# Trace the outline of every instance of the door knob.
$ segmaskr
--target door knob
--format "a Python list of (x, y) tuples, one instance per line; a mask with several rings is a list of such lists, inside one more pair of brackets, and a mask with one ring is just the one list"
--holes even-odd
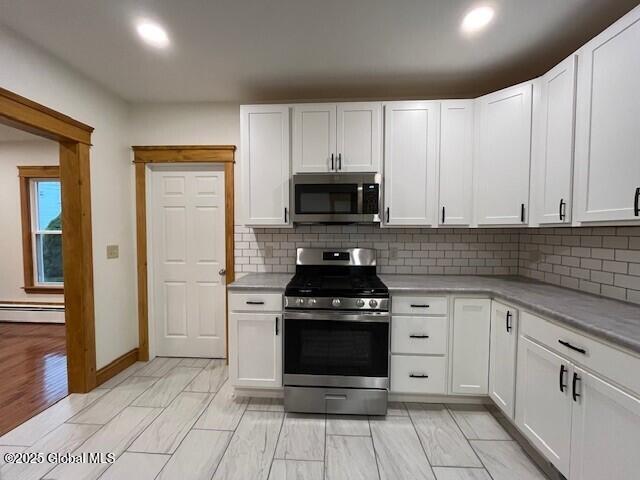
[(219, 275), (222, 276), (226, 275), (226, 269), (222, 268), (224, 269), (220, 269), (219, 271)]

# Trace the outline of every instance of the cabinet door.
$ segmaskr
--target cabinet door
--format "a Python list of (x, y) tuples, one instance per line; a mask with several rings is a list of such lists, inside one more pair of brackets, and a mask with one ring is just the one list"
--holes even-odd
[(241, 106), (241, 133), (242, 179), (245, 219), (247, 225), (287, 226), (289, 222), (289, 188), (290, 166), (289, 144), (290, 140), (289, 119), (289, 106), (284, 105)]
[(543, 76), (540, 83), (541, 95), (538, 129), (536, 129), (536, 157), (538, 185), (535, 190), (538, 197), (538, 223), (569, 223), (571, 218), (573, 167), (574, 125), (575, 91), (577, 57), (573, 55)]
[(439, 102), (390, 102), (385, 105), (385, 132), (384, 195), (385, 200), (384, 223), (388, 225), (408, 226), (417, 225), (433, 225), (435, 220), (436, 184), (436, 165), (438, 144), (439, 116)]
[(459, 298), (454, 300), (454, 310), (452, 324), (452, 393), (461, 394), (486, 395), (488, 390), (489, 353), (490, 333), (491, 303), (490, 299), (467, 299)]
[(571, 364), (565, 359), (520, 335), (518, 347), (517, 381), (516, 424), (524, 434), (565, 477), (569, 475), (571, 431), (571, 411), (572, 405), (570, 393), (571, 388), (570, 381), (572, 373)]
[(510, 419), (514, 419), (515, 381), (517, 337), (518, 311), (498, 302), (492, 301), (491, 324), (490, 359), (489, 372), (489, 395), (499, 407)]
[(293, 106), (293, 165), (294, 173), (325, 172), (336, 171), (337, 167), (336, 148), (336, 104), (302, 104)]
[(640, 219), (640, 212), (634, 208), (640, 186), (640, 87), (640, 55), (637, 48), (640, 43), (640, 9), (636, 8), (583, 47), (579, 53), (578, 93), (576, 119), (576, 158), (578, 180), (576, 187), (576, 216), (578, 221), (608, 221)]
[(509, 225), (520, 226), (526, 224), (528, 210), (531, 126), (532, 84), (528, 82), (493, 93), (477, 99), (477, 105), (479, 109), (476, 175), (476, 195), (475, 199), (477, 220), (477, 225)]
[(570, 480), (629, 479), (636, 479), (640, 470), (640, 399), (627, 394), (605, 381), (576, 367), (575, 372), (578, 377), (576, 387), (579, 396), (572, 402), (573, 408)]
[(278, 388), (282, 387), (282, 342), (281, 338), (282, 324), (281, 313), (231, 313), (230, 318), (230, 331), (229, 342), (230, 362), (229, 366), (231, 379), (233, 386), (248, 387)]
[(471, 224), (472, 198), (473, 142), (473, 119), (474, 113), (472, 100), (453, 100), (442, 102), (441, 109), (439, 171), (439, 222), (443, 225), (467, 225)]
[(378, 172), (380, 167), (380, 160), (382, 152), (382, 108), (381, 103), (365, 102), (355, 102), (351, 103), (338, 103), (337, 108), (337, 154), (336, 167), (337, 171), (354, 172)]

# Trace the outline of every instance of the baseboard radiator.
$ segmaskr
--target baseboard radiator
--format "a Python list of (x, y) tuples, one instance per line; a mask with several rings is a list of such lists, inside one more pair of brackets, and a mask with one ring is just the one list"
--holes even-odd
[(64, 324), (65, 320), (65, 312), (64, 305), (60, 304), (32, 303), (6, 303), (0, 302), (0, 322), (14, 322), (37, 323), (51, 323)]

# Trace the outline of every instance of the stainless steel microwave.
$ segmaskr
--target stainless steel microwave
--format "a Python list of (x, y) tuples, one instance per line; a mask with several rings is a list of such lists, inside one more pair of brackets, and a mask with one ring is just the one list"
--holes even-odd
[(380, 222), (380, 175), (373, 173), (306, 173), (294, 175), (292, 188), (293, 202), (293, 212), (292, 219), (294, 223), (371, 223)]

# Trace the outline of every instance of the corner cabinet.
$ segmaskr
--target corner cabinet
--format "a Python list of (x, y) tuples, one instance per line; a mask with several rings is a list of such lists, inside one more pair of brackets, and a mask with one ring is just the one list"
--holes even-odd
[(282, 388), (282, 295), (278, 294), (262, 292), (250, 293), (229, 293), (229, 368), (230, 382), (234, 387), (265, 388)]
[(383, 224), (391, 226), (427, 226), (436, 224), (437, 180), (436, 176), (437, 168), (440, 113), (440, 102), (389, 102), (384, 104), (385, 121), (384, 203), (384, 212)]
[(473, 136), (474, 104), (473, 100), (448, 100), (441, 103), (440, 140), (439, 169), (438, 175), (439, 191), (439, 223), (444, 226), (449, 225), (470, 225), (472, 220), (472, 182), (473, 160)]
[(532, 177), (532, 192), (537, 200), (536, 205), (536, 219), (539, 224), (571, 223), (573, 167), (576, 79), (577, 57), (572, 55), (539, 79), (540, 101), (533, 115), (537, 121), (534, 127), (533, 156), (534, 167)]
[(382, 107), (380, 102), (351, 102), (347, 103), (307, 104), (293, 105), (293, 165), (294, 173), (353, 172), (379, 172), (382, 153)]
[(602, 221), (640, 220), (640, 54), (638, 48), (640, 44), (640, 8), (636, 8), (584, 46), (579, 52), (579, 62), (575, 158), (577, 170), (575, 212), (576, 220), (581, 222)]
[(290, 226), (289, 198), (290, 166), (290, 123), (290, 109), (288, 105), (249, 105), (240, 107), (241, 127), (241, 160), (244, 212), (245, 224), (251, 226)]
[(476, 221), (478, 226), (493, 225), (523, 226), (527, 224), (529, 189), (529, 179), (531, 144), (532, 83), (528, 82), (475, 99), (478, 112), (475, 189)]
[(491, 315), (490, 356), (489, 375), (489, 395), (508, 418), (513, 420), (514, 416), (515, 398), (516, 364), (518, 317), (518, 311), (508, 306), (492, 300)]

